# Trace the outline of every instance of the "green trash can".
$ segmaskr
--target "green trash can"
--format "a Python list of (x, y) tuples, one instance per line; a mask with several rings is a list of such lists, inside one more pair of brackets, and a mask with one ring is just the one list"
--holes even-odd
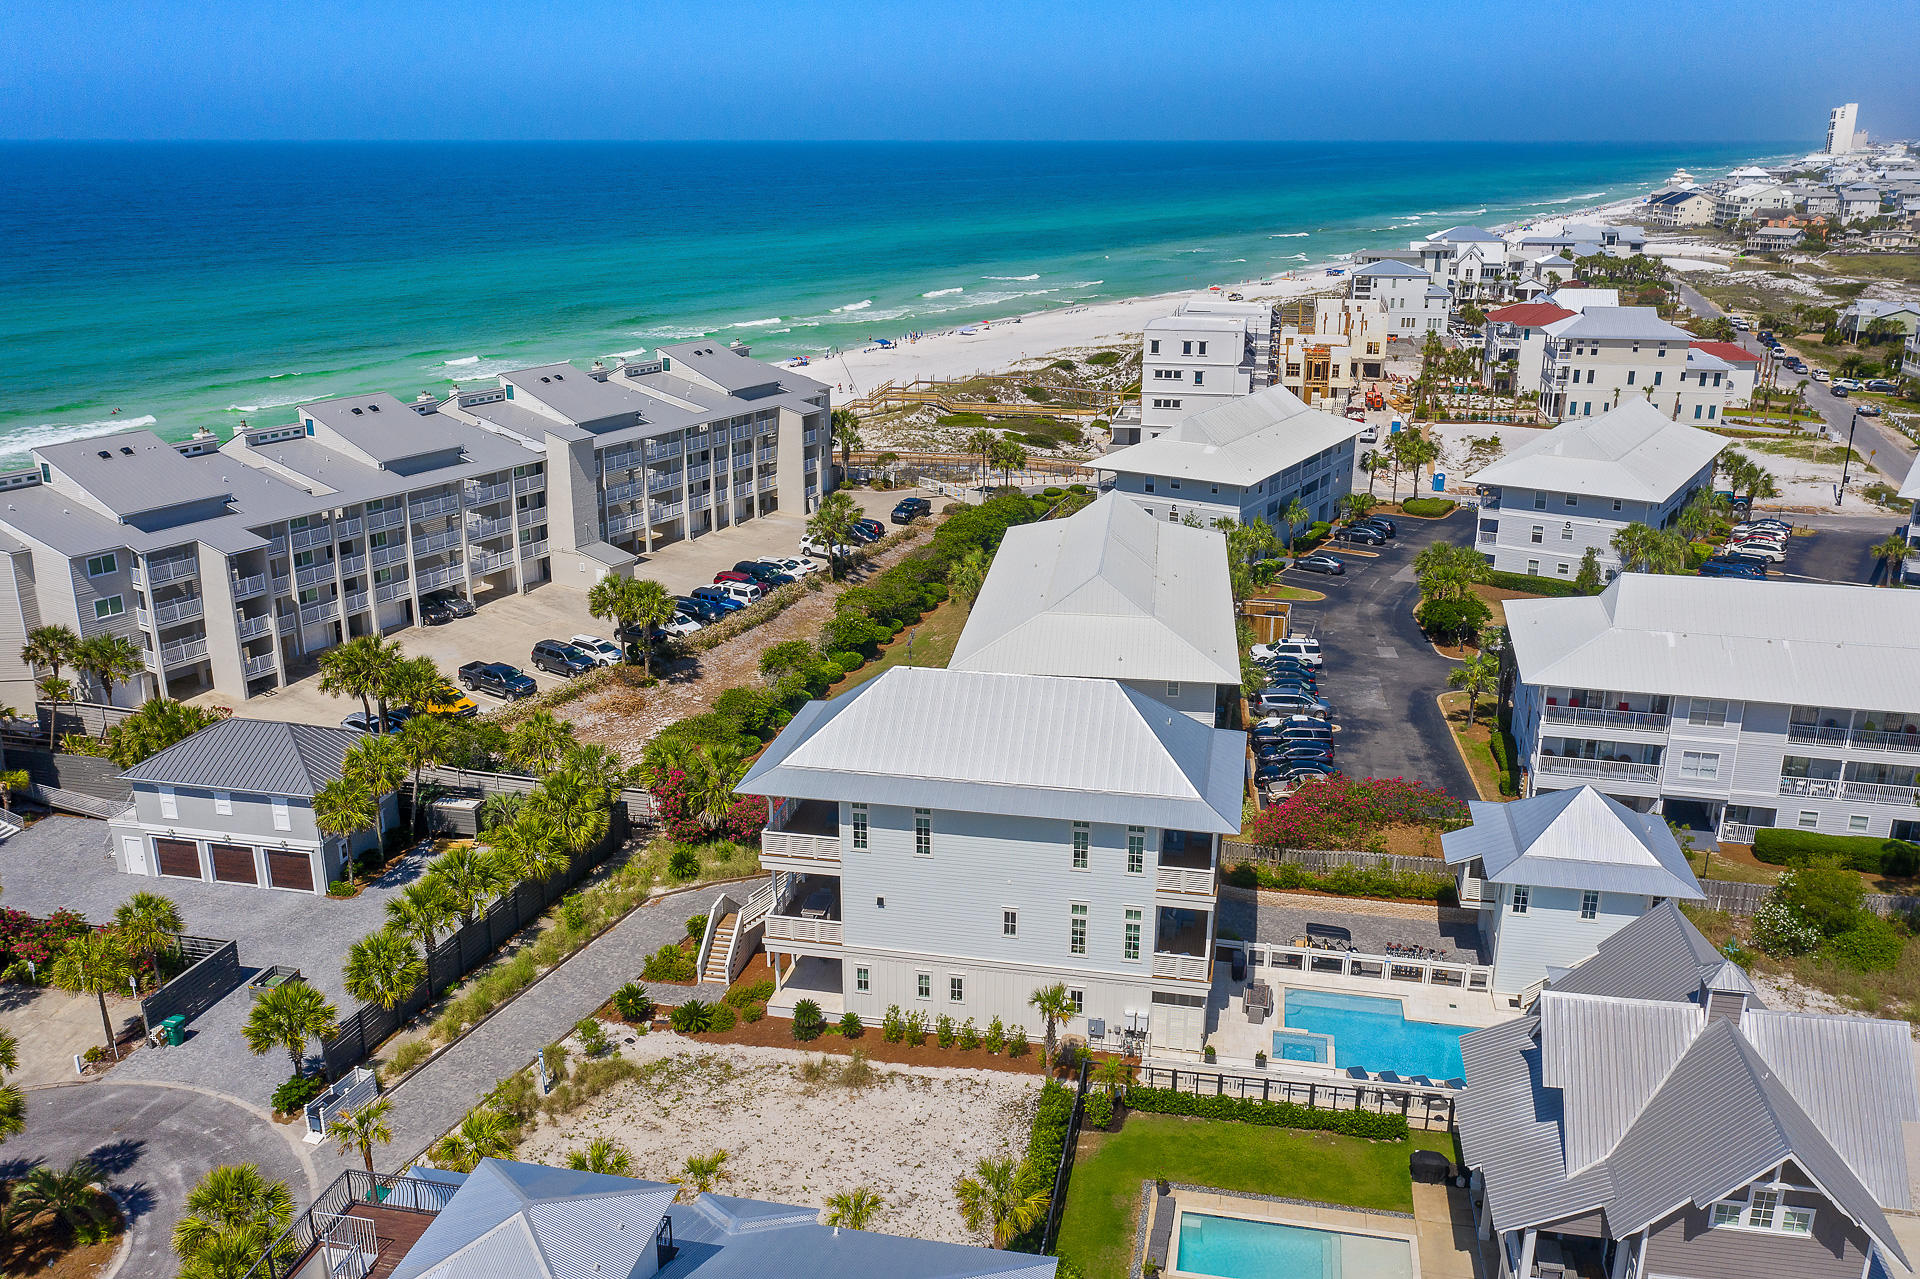
[(163, 1019), (162, 1026), (167, 1044), (171, 1046), (178, 1046), (184, 1042), (187, 1018), (179, 1013)]

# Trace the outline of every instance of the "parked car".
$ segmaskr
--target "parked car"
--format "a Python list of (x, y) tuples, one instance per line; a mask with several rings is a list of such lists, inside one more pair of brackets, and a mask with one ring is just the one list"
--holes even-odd
[(1753, 561), (1724, 557), (1713, 557), (1703, 562), (1698, 570), (1701, 577), (1736, 577), (1757, 580), (1765, 579), (1765, 565)]
[(1280, 713), (1294, 714), (1303, 713), (1330, 717), (1331, 706), (1312, 693), (1290, 690), (1272, 689), (1262, 691), (1256, 695), (1251, 704), (1255, 712), (1264, 715)]
[(1809, 372), (1809, 366), (1802, 360), (1795, 358), (1786, 362), (1785, 366), (1787, 370), (1795, 374), (1804, 375)]
[(426, 625), (440, 625), (457, 618), (474, 616), (475, 606), (463, 596), (450, 592), (439, 592), (422, 598), (421, 603), (422, 622)]
[(596, 636), (583, 634), (570, 637), (569, 643), (600, 666), (616, 666), (622, 664), (624, 656), (619, 645), (613, 642)]
[(722, 585), (711, 584), (694, 588), (691, 594), (694, 599), (722, 610), (726, 613), (738, 611), (746, 606), (749, 601), (736, 598), (728, 593)]
[(1279, 779), (1282, 784), (1292, 786), (1307, 781), (1322, 780), (1336, 775), (1338, 770), (1330, 765), (1303, 761), (1296, 761), (1286, 768)]
[(1292, 658), (1310, 667), (1319, 668), (1323, 663), (1321, 647), (1317, 640), (1290, 634), (1286, 639), (1273, 644), (1255, 645), (1249, 650), (1256, 662), (1270, 657)]
[(864, 517), (855, 522), (854, 527), (858, 530), (865, 530), (875, 541), (887, 535), (887, 528), (876, 519), (869, 517)]
[(1788, 522), (1771, 518), (1750, 519), (1732, 527), (1735, 533), (1769, 531), (1790, 535), (1793, 526)]
[(1309, 668), (1299, 667), (1263, 667), (1263, 671), (1267, 676), (1269, 684), (1299, 683), (1316, 690), (1318, 686), (1318, 674)]
[(820, 557), (821, 559), (844, 558), (851, 553), (851, 548), (844, 545), (833, 545), (809, 535), (800, 540), (797, 547), (803, 555)]
[(765, 589), (753, 581), (722, 580), (717, 578), (710, 589), (719, 591), (726, 597), (744, 606), (757, 602), (765, 595)]
[(391, 708), (383, 718), (377, 710), (371, 718), (363, 711), (353, 712), (341, 721), (340, 728), (359, 733), (397, 733), (412, 713), (403, 708)]
[(715, 574), (713, 579), (715, 583), (735, 582), (756, 585), (760, 583), (754, 575), (736, 570), (725, 570)]
[(1783, 547), (1762, 539), (1748, 539), (1741, 541), (1730, 541), (1722, 547), (1722, 554), (1744, 556), (1762, 559), (1775, 564), (1784, 562), (1787, 556)]
[(538, 689), (534, 680), (518, 669), (503, 663), (487, 663), (475, 661), (461, 666), (457, 673), (459, 683), (469, 691), (484, 692), (508, 701), (536, 694)]
[(1290, 729), (1309, 729), (1323, 733), (1330, 732), (1331, 726), (1323, 719), (1309, 715), (1296, 714), (1292, 715), (1273, 715), (1257, 720), (1253, 728), (1254, 732), (1271, 731), (1282, 731)]
[(810, 575), (818, 571), (821, 566), (810, 558), (798, 557), (764, 556), (758, 561), (769, 565), (797, 579)]
[(469, 717), (478, 715), (480, 709), (473, 699), (453, 689), (454, 697), (442, 700), (429, 700), (426, 706), (426, 714), (459, 717)]
[(1358, 522), (1368, 524), (1381, 529), (1391, 537), (1397, 537), (1397, 524), (1387, 516), (1375, 514), (1364, 517)]
[(708, 601), (697, 599), (691, 596), (675, 597), (676, 608), (701, 623), (711, 623), (719, 620), (730, 611)]
[(1346, 569), (1344, 562), (1331, 555), (1317, 554), (1297, 558), (1292, 566), (1295, 570), (1327, 575), (1345, 575)]
[(1373, 525), (1362, 523), (1343, 525), (1337, 532), (1337, 538), (1352, 543), (1379, 546), (1383, 546), (1390, 540), (1384, 531)]
[(908, 497), (897, 503), (891, 514), (892, 523), (901, 525), (910, 524), (914, 519), (929, 516), (931, 512), (931, 503), (926, 498)]
[(1316, 727), (1261, 728), (1257, 726), (1250, 732), (1254, 744), (1278, 742), (1313, 741), (1331, 744), (1331, 727), (1326, 722), (1309, 716), (1302, 716), (1298, 718), (1309, 720)]
[(532, 646), (529, 663), (536, 669), (571, 679), (587, 673), (599, 665), (594, 658), (571, 644), (556, 640), (540, 640)]
[(1830, 375), (1825, 369), (1814, 369), (1811, 374), (1812, 380), (1819, 382), (1825, 382), (1830, 379)]
[(1292, 738), (1282, 738), (1254, 742), (1253, 747), (1255, 754), (1263, 758), (1279, 757), (1320, 758), (1331, 759), (1334, 749), (1332, 742), (1328, 739)]
[(769, 588), (781, 585), (789, 584), (796, 580), (793, 576), (763, 561), (738, 561), (734, 566), (734, 571), (746, 574), (750, 578)]
[(1874, 417), (1881, 416), (1883, 411), (1880, 405), (1871, 402), (1867, 402), (1857, 407), (1857, 412), (1862, 416)]
[(683, 611), (676, 610), (671, 619), (659, 628), (662, 633), (675, 636), (682, 636), (696, 633), (702, 626), (702, 622)]
[(1884, 394), (1896, 394), (1899, 390), (1899, 383), (1886, 379), (1869, 379), (1864, 384), (1863, 389), (1869, 392)]
[(1269, 671), (1286, 670), (1297, 670), (1318, 675), (1318, 668), (1297, 657), (1287, 656), (1271, 656), (1269, 657), (1252, 659), (1256, 664)]
[(1833, 378), (1832, 387), (1836, 389), (1843, 388), (1850, 392), (1856, 392), (1864, 389), (1864, 384), (1861, 380), (1847, 377)]

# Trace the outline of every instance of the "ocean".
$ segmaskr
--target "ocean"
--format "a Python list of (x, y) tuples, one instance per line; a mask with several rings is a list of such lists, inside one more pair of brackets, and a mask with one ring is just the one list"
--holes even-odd
[(13, 465), (27, 446), (146, 424), (169, 438), (289, 420), (295, 402), (380, 389), (407, 399), (541, 361), (614, 357), (709, 333), (778, 357), (1055, 307), (1264, 277), (1367, 247), (1392, 246), (1454, 224), (1520, 221), (1643, 192), (1683, 166), (1702, 178), (1796, 145), (994, 143), (0, 144), (0, 336), (8, 385), (0, 406), (0, 455)]

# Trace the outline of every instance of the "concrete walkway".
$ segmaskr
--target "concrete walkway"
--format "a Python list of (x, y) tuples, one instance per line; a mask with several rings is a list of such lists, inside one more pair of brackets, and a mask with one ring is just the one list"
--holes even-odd
[[(686, 935), (685, 919), (707, 909), (724, 888), (711, 886), (675, 892), (647, 903), (531, 986), (463, 1039), (385, 1095), (393, 1102), (393, 1141), (375, 1161), (383, 1169), (401, 1167), (453, 1125), (504, 1077), (528, 1065), (545, 1046), (559, 1040), (627, 981), (638, 981), (646, 956)], [(716, 1000), (726, 988), (712, 983), (693, 986), (647, 985), (655, 1002), (674, 1006), (694, 998)], [(315, 1163), (326, 1180), (350, 1164), (330, 1145), (315, 1150)]]

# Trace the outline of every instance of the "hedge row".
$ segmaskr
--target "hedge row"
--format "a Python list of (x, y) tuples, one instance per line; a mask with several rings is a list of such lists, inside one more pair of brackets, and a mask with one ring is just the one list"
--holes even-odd
[(1458, 504), (1454, 500), (1440, 498), (1424, 497), (1406, 499), (1401, 504), (1401, 510), (1410, 516), (1436, 518), (1450, 514)]
[(1559, 597), (1581, 596), (1585, 593), (1569, 580), (1510, 572), (1490, 570), (1484, 579), (1485, 583), (1498, 588), (1521, 591), (1544, 596)]
[(1127, 1090), (1126, 1103), (1139, 1111), (1233, 1121), (1275, 1127), (1318, 1130), (1371, 1140), (1405, 1140), (1410, 1132), (1406, 1117), (1401, 1113), (1380, 1113), (1358, 1110), (1326, 1110), (1285, 1102), (1274, 1102), (1219, 1095), (1195, 1094), (1135, 1086)]
[(1856, 871), (1907, 879), (1920, 870), (1920, 845), (1904, 841), (1867, 836), (1830, 835), (1790, 828), (1762, 828), (1755, 832), (1753, 849), (1756, 859), (1773, 865), (1795, 865), (1813, 862), (1834, 861)]
[(1499, 774), (1499, 789), (1501, 794), (1510, 796), (1518, 794), (1517, 745), (1504, 716), (1492, 728), (1490, 735), (1490, 752)]
[(1311, 872), (1294, 863), (1261, 863), (1243, 862), (1230, 867), (1223, 876), (1229, 887), (1262, 888), (1285, 891), (1303, 890), (1341, 896), (1436, 902), (1448, 906), (1457, 905), (1457, 886), (1452, 878), (1443, 874), (1423, 875), (1380, 868), (1338, 867), (1323, 873)]

